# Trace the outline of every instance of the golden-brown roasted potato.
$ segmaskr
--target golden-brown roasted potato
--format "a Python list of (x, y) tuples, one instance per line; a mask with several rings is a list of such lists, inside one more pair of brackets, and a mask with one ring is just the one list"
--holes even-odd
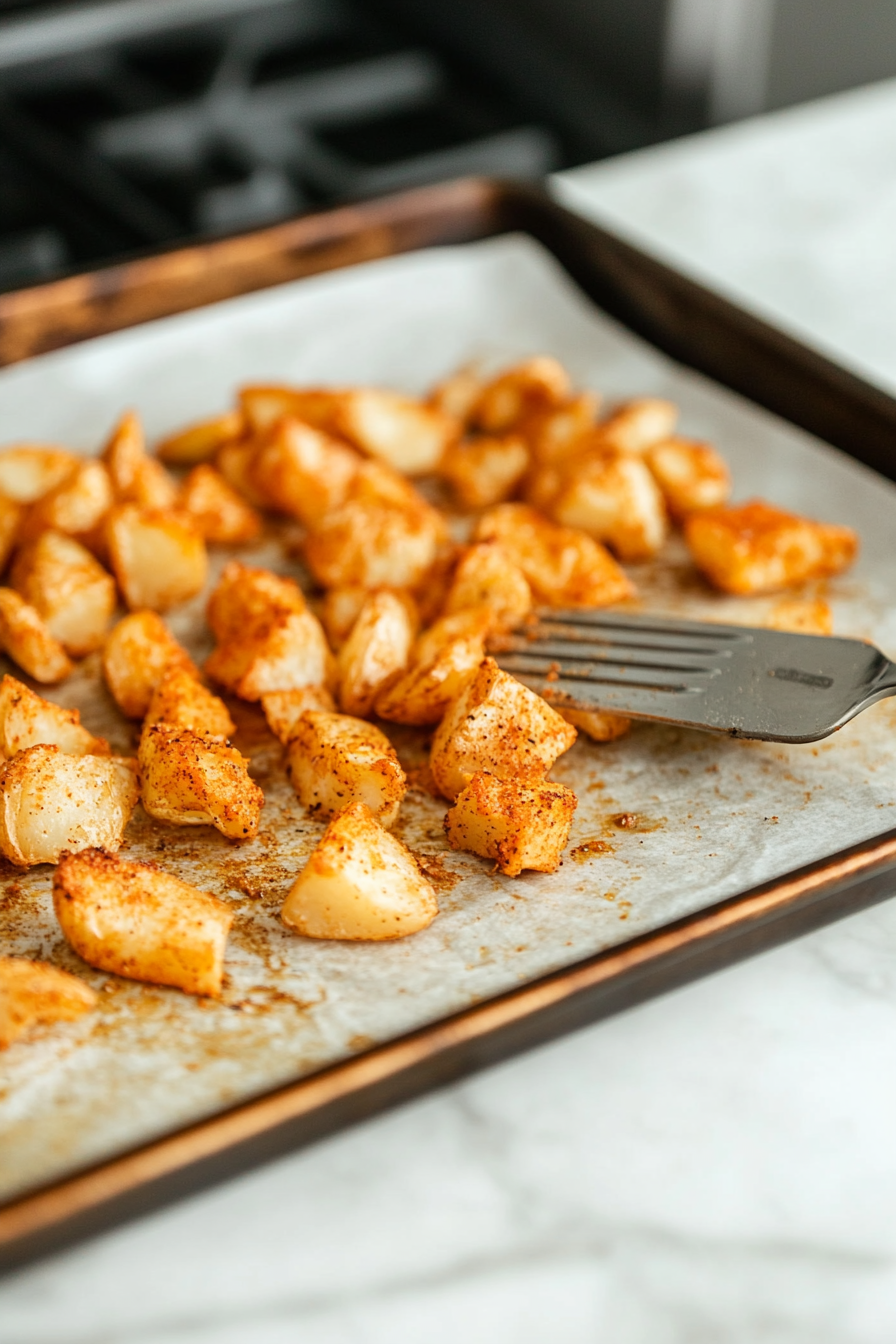
[(333, 677), (333, 660), (321, 624), (310, 611), (277, 614), (267, 620), (260, 620), (246, 629), (241, 637), (219, 645), (205, 662), (205, 670), (211, 678), (242, 699), (257, 700), (266, 693), (326, 685)]
[(204, 539), (188, 515), (180, 511), (143, 509), (134, 504), (125, 504), (111, 511), (106, 527), (111, 566), (127, 605), (133, 610), (145, 608), (161, 612), (193, 596), (203, 588), (207, 572), (207, 555)]
[(158, 615), (151, 611), (139, 611), (127, 616), (116, 625), (106, 642), (103, 652), (103, 671), (107, 685), (123, 714), (131, 718), (142, 718), (147, 712), (154, 688), (168, 668), (175, 667), (198, 679), (199, 672), (187, 653), (177, 642)]
[(91, 537), (99, 526), (113, 503), (112, 485), (106, 468), (100, 461), (89, 460), (77, 463), (59, 484), (45, 494), (30, 507), (22, 523), (20, 535), (23, 540), (32, 539), (49, 529), (78, 537)]
[(5, 1049), (35, 1026), (74, 1020), (95, 1007), (97, 999), (95, 991), (80, 979), (44, 962), (35, 962), (22, 958), (0, 957), (0, 1049)]
[(292, 388), (279, 385), (250, 385), (239, 390), (239, 402), (247, 424), (253, 433), (262, 433), (284, 417), (292, 417), (328, 433), (338, 433), (336, 422), (343, 394), (340, 389), (326, 388)]
[(199, 464), (190, 471), (182, 484), (177, 501), (178, 508), (187, 513), (207, 542), (215, 544), (241, 544), (255, 540), (260, 533), (262, 524), (260, 516), (225, 479), (215, 468), (208, 464)]
[(81, 658), (102, 645), (116, 604), (115, 582), (89, 551), (73, 538), (56, 531), (45, 531), (19, 551), (13, 564), (10, 579), (11, 586), (37, 611), (52, 636), (59, 640), (70, 655)]
[(525, 869), (551, 873), (556, 871), (568, 839), (577, 802), (575, 793), (561, 784), (544, 783), (526, 787), (512, 780), (502, 780), (487, 772), (475, 773), (444, 818), (445, 833), (452, 848), (464, 850), (495, 860), (499, 871), (509, 876), (517, 876)]
[(554, 606), (603, 606), (632, 597), (635, 593), (634, 586), (605, 548), (581, 531), (556, 525), (528, 505), (507, 503), (498, 506), (484, 514), (477, 525), (474, 535), (476, 541), (499, 541), (524, 574), (538, 600)]
[(0, 575), (4, 571), (15, 546), (19, 539), (20, 531), (26, 512), (26, 507), (0, 494)]
[(42, 698), (22, 683), (7, 674), (0, 680), (0, 759), (10, 759), (18, 752), (39, 744), (53, 745), (69, 755), (109, 755), (109, 747), (106, 741), (91, 734), (80, 722), (80, 715), (78, 709), (66, 709)]
[(165, 438), (157, 444), (156, 455), (160, 461), (177, 466), (192, 466), (210, 460), (222, 446), (243, 436), (245, 426), (244, 415), (237, 409), (195, 423)]
[(60, 483), (79, 462), (78, 456), (65, 450), (49, 446), (34, 444), (19, 444), (0, 450), (0, 494), (20, 504), (30, 504), (37, 500)]
[(52, 636), (45, 623), (34, 608), (27, 603), (12, 588), (0, 587), (0, 648), (34, 680), (47, 684), (61, 681), (71, 673), (73, 665), (61, 643)]
[(445, 602), (445, 614), (449, 615), (467, 608), (488, 607), (494, 614), (494, 627), (510, 628), (522, 621), (532, 608), (532, 593), (523, 571), (511, 558), (501, 543), (494, 541), (476, 543), (464, 549)]
[(288, 613), (300, 613), (306, 611), (306, 603), (300, 587), (294, 580), (262, 567), (246, 565), (233, 559), (224, 567), (218, 583), (209, 598), (206, 616), (211, 631), (218, 643), (228, 643), (243, 636), (245, 632), (260, 623), (266, 623)]
[(512, 496), (527, 472), (530, 460), (529, 449), (520, 434), (508, 434), (501, 436), (478, 436), (450, 444), (439, 463), (439, 472), (451, 485), (461, 506), (468, 509), (489, 507)]
[(94, 846), (111, 851), (117, 850), (138, 797), (135, 762), (122, 758), (91, 755), (72, 756), (51, 745), (35, 745), (18, 753), (0, 769), (0, 850), (14, 865), (26, 867), (45, 862), (55, 863), (65, 850), (77, 851)]
[(248, 773), (249, 762), (234, 748), (219, 737), (161, 723), (144, 728), (138, 750), (143, 808), (149, 815), (175, 825), (212, 825), (228, 838), (241, 840), (252, 839), (257, 833), (264, 794)]
[(501, 779), (511, 779), (528, 788), (541, 782), (553, 764), (574, 743), (577, 731), (539, 696), (499, 669), (493, 658), (487, 657), (450, 705), (434, 736), (429, 764), (435, 784), (446, 798), (454, 800), (475, 773), (485, 770)]
[(343, 506), (329, 514), (304, 542), (304, 556), (314, 576), (324, 587), (413, 588), (420, 583), (433, 563), (444, 535), (444, 523), (437, 511), (425, 505), (402, 508), (367, 503), (362, 500), (348, 500)]
[(350, 940), (393, 940), (427, 928), (439, 911), (433, 887), (423, 876), (409, 851), (376, 821), (364, 804), (356, 801), (334, 817), (288, 895), (280, 914), (284, 923), (298, 933), (311, 938)]
[(429, 506), (422, 495), (407, 477), (384, 461), (359, 458), (357, 467), (349, 484), (346, 499), (353, 500), (369, 505), (426, 510)]
[(461, 423), (466, 424), (484, 387), (483, 379), (473, 365), (466, 365), (434, 386), (427, 399), (427, 404)]
[(529, 447), (534, 465), (558, 463), (577, 451), (580, 443), (593, 429), (601, 401), (600, 395), (592, 392), (583, 392), (558, 405), (530, 413), (519, 427)]
[(257, 486), (254, 479), (254, 463), (259, 451), (259, 442), (255, 439), (240, 439), (226, 444), (216, 453), (214, 461), (215, 468), (237, 494), (255, 509), (264, 509), (272, 506), (270, 501)]
[(435, 469), (447, 445), (459, 435), (460, 427), (457, 421), (436, 408), (396, 392), (377, 388), (358, 388), (343, 392), (338, 409), (336, 423), (339, 433), (358, 449), (372, 457), (381, 459), (396, 469), (409, 475), (426, 473)]
[(578, 529), (610, 547), (621, 560), (633, 563), (651, 558), (661, 547), (667, 535), (667, 519), (663, 496), (646, 463), (632, 454), (592, 452), (581, 458), (570, 459), (558, 489), (546, 512), (562, 526)]
[(485, 653), (485, 638), (495, 622), (491, 609), (479, 606), (443, 617), (419, 637), (412, 649), (409, 668), (397, 681), (380, 692), (375, 703), (376, 713), (382, 718), (393, 722), (421, 726), (438, 723), (451, 702), (480, 665)]
[(108, 471), (115, 498), (119, 503), (133, 503), (141, 508), (165, 510), (173, 506), (177, 492), (176, 485), (161, 463), (146, 453), (144, 432), (139, 417), (133, 412), (127, 412), (115, 428), (102, 454), (102, 460)]
[(672, 437), (654, 444), (646, 453), (647, 464), (663, 494), (672, 517), (679, 522), (690, 513), (724, 504), (731, 494), (731, 477), (726, 462), (710, 444)]
[(199, 683), (197, 679), (182, 667), (174, 666), (164, 671), (154, 688), (144, 723), (145, 727), (158, 723), (189, 729), (198, 733), (229, 739), (236, 729), (225, 703)]
[(333, 696), (325, 687), (307, 687), (296, 690), (267, 693), (261, 697), (261, 706), (269, 727), (276, 737), (285, 745), (291, 740), (303, 715), (311, 710), (334, 713), (336, 708)]
[(690, 515), (685, 522), (685, 538), (696, 565), (716, 587), (735, 595), (772, 592), (810, 579), (834, 575), (846, 568), (854, 559), (857, 549), (856, 533), (847, 527), (808, 520), (757, 500), (742, 505), (717, 508)]
[(535, 356), (506, 370), (486, 385), (473, 408), (470, 417), (473, 423), (487, 433), (500, 434), (517, 427), (521, 420), (536, 411), (560, 406), (570, 396), (571, 386), (568, 374), (555, 358), (547, 356)]
[(344, 443), (294, 418), (285, 418), (275, 423), (261, 443), (250, 468), (253, 481), (262, 496), (274, 507), (296, 518), (311, 528), (326, 514), (344, 502), (360, 463), (359, 455)]
[(233, 915), (226, 903), (151, 864), (122, 860), (95, 848), (64, 856), (56, 871), (53, 886), (54, 908), (64, 936), (80, 958), (98, 969), (132, 979), (176, 987), (188, 993), (212, 997), (220, 995), (226, 942)]
[(374, 725), (350, 716), (319, 711), (307, 711), (297, 724), (287, 750), (287, 773), (300, 801), (320, 818), (327, 818), (354, 802), (362, 802), (383, 826), (391, 826), (396, 819), (406, 788), (406, 779), (395, 752), (385, 735)]
[(675, 404), (663, 399), (646, 397), (633, 399), (621, 404), (604, 420), (598, 425), (597, 430), (604, 446), (625, 453), (642, 453), (656, 443), (673, 435), (678, 417), (678, 409)]
[(768, 628), (802, 634), (831, 635), (833, 631), (833, 614), (828, 603), (821, 599), (788, 598), (778, 601), (764, 623)]
[(414, 635), (414, 629), (407, 604), (390, 591), (379, 591), (369, 595), (348, 638), (342, 647), (337, 660), (339, 679), (339, 703), (345, 713), (361, 717), (369, 715), (378, 694), (398, 678), (406, 667)]
[(582, 710), (556, 706), (559, 714), (576, 728), (584, 733), (595, 742), (607, 742), (615, 740), (627, 734), (631, 726), (631, 720), (624, 716), (610, 711), (600, 710)]
[(334, 587), (327, 590), (320, 605), (320, 617), (331, 647), (337, 652), (347, 639), (371, 590), (357, 584), (345, 587)]

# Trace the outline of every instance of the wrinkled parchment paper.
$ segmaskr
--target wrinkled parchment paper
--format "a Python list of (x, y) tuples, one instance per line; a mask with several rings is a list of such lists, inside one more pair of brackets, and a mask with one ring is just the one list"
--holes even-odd
[[(258, 840), (238, 847), (208, 828), (169, 828), (147, 822), (138, 809), (127, 836), (127, 856), (151, 858), (232, 902), (237, 915), (228, 950), (226, 994), (215, 1004), (92, 972), (65, 946), (51, 911), (51, 868), (0, 872), (2, 951), (50, 959), (101, 988), (99, 1010), (74, 1024), (54, 1027), (0, 1056), (0, 1197), (45, 1182), (674, 919), (896, 824), (896, 700), (877, 705), (823, 744), (791, 747), (736, 742), (648, 724), (607, 747), (580, 741), (553, 772), (580, 797), (570, 848), (601, 840), (604, 852), (569, 854), (558, 874), (503, 878), (474, 856), (446, 851), (441, 823), (445, 805), (412, 789), (395, 832), (420, 856), (438, 889), (442, 913), (428, 931), (396, 944), (356, 945), (305, 941), (280, 927), (277, 911), (323, 828), (306, 818), (284, 778), (280, 752), (255, 708), (241, 712), (238, 742), (268, 798)], [(538, 351), (556, 354), (580, 384), (616, 397), (656, 392), (681, 403), (683, 433), (717, 443), (733, 466), (738, 499), (754, 495), (859, 529), (863, 550), (855, 570), (826, 587), (839, 634), (870, 638), (896, 656), (896, 489), (853, 461), (666, 360), (596, 312), (536, 243), (513, 237), (391, 259), (285, 286), (54, 353), (0, 373), (0, 440), (58, 441), (94, 453), (123, 407), (137, 407), (152, 437), (229, 404), (235, 385), (248, 381), (379, 383), (417, 392), (471, 357), (496, 366)], [(697, 580), (680, 546), (672, 543), (662, 563), (631, 570), (649, 608), (747, 622), (763, 620), (776, 600), (735, 601), (714, 596)], [(95, 657), (52, 696), (81, 708), (84, 722), (126, 752), (135, 739), (99, 682)], [(209, 648), (198, 601), (172, 615), (174, 631), (200, 656)], [(298, 571), (270, 541), (250, 555), (287, 572)], [(421, 757), (410, 732), (395, 742), (410, 766)]]

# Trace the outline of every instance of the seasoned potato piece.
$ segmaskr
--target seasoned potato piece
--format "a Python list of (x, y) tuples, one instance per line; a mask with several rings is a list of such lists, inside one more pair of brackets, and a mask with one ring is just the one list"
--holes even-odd
[(134, 412), (127, 412), (115, 428), (102, 454), (102, 460), (108, 471), (115, 498), (119, 503), (132, 503), (146, 509), (169, 509), (174, 503), (177, 492), (176, 485), (161, 463), (146, 454), (144, 431), (139, 418)]
[(0, 450), (0, 494), (11, 500), (21, 504), (29, 504), (39, 499), (61, 482), (78, 463), (77, 455), (58, 448), (34, 444), (20, 444)]
[(601, 710), (580, 710), (557, 706), (558, 712), (572, 725), (583, 732), (595, 742), (610, 742), (623, 736), (630, 730), (631, 720), (622, 715), (613, 712)]
[(324, 687), (306, 687), (297, 690), (267, 693), (261, 697), (261, 706), (270, 729), (283, 744), (287, 744), (295, 734), (299, 721), (309, 710), (335, 712), (335, 702), (330, 692)]
[(72, 538), (55, 531), (46, 531), (19, 551), (11, 571), (10, 585), (37, 611), (52, 636), (60, 641), (68, 653), (76, 657), (84, 656), (102, 645), (116, 604), (115, 582), (89, 551)]
[(74, 1020), (95, 1007), (98, 996), (92, 988), (76, 977), (43, 962), (36, 962), (21, 958), (0, 957), (0, 1049), (4, 1049), (25, 1034), (34, 1026)]
[(433, 387), (427, 399), (428, 405), (464, 424), (467, 422), (480, 396), (484, 386), (483, 380), (472, 364), (463, 367)]
[(338, 651), (348, 637), (370, 592), (367, 588), (357, 585), (329, 588), (326, 592), (320, 607), (320, 616), (331, 647)]
[(449, 540), (439, 545), (434, 561), (414, 589), (413, 599), (419, 625), (428, 626), (442, 614), (463, 548)]
[(132, 979), (176, 987), (188, 993), (212, 997), (220, 995), (226, 940), (234, 916), (226, 903), (151, 864), (122, 860), (95, 848), (64, 856), (54, 875), (53, 892), (54, 908), (64, 936), (80, 958), (98, 969)]
[(577, 731), (540, 697), (500, 669), (492, 658), (486, 658), (449, 707), (434, 736), (429, 764), (435, 784), (446, 798), (455, 799), (475, 772), (484, 771), (529, 787), (541, 782), (553, 764), (574, 743)]
[(34, 608), (28, 604), (11, 588), (0, 587), (0, 648), (30, 676), (41, 683), (56, 683), (67, 677), (74, 668), (61, 643), (53, 637), (42, 619)]
[(626, 453), (642, 453), (661, 440), (672, 437), (678, 418), (678, 409), (674, 403), (658, 398), (637, 398), (620, 404), (597, 428), (605, 447)]
[(438, 902), (432, 886), (422, 875), (410, 852), (375, 820), (364, 803), (356, 802), (335, 816), (288, 895), (280, 914), (284, 923), (299, 934), (313, 938), (351, 940), (390, 940), (416, 933), (429, 925), (438, 913)]
[(314, 526), (321, 518), (344, 502), (357, 471), (360, 460), (357, 453), (342, 442), (292, 417), (276, 422), (251, 463), (252, 479), (262, 496), (278, 509), (297, 518), (308, 527)]
[(479, 607), (467, 609), (440, 619), (418, 639), (412, 650), (409, 669), (402, 677), (379, 694), (375, 703), (376, 714), (389, 721), (421, 726), (438, 723), (451, 702), (480, 665), (485, 653), (485, 639), (494, 622), (491, 609)]
[(791, 598), (778, 601), (764, 624), (772, 629), (804, 634), (831, 635), (833, 631), (833, 615), (828, 603), (821, 599), (808, 599)]
[(509, 368), (485, 386), (471, 413), (472, 422), (487, 433), (501, 433), (517, 427), (523, 418), (537, 410), (559, 407), (570, 395), (571, 387), (569, 376), (557, 360), (548, 356), (536, 356)]
[(7, 674), (0, 680), (0, 759), (10, 759), (18, 752), (39, 744), (54, 745), (67, 754), (78, 756), (89, 754), (109, 755), (109, 746), (104, 739), (93, 736), (80, 722), (80, 715), (78, 709), (65, 709), (39, 696), (22, 683)]
[(240, 840), (253, 839), (257, 833), (264, 794), (248, 773), (249, 762), (234, 748), (219, 737), (161, 723), (143, 729), (138, 752), (143, 808), (149, 815), (175, 825), (212, 825), (227, 837)]
[(427, 510), (430, 506), (409, 479), (387, 463), (376, 459), (359, 459), (357, 468), (348, 487), (347, 500), (356, 500), (368, 505)]
[(301, 590), (295, 581), (265, 568), (247, 565), (235, 560), (226, 565), (207, 605), (207, 622), (218, 643), (225, 643), (242, 638), (247, 630), (285, 614), (305, 612), (307, 606)]
[(237, 409), (200, 421), (165, 438), (157, 444), (156, 455), (160, 461), (177, 466), (190, 466), (209, 461), (222, 446), (241, 437), (244, 431), (245, 423), (242, 411)]
[(330, 433), (336, 432), (336, 422), (343, 395), (342, 390), (314, 388), (299, 389), (276, 385), (253, 385), (242, 388), (239, 393), (240, 406), (252, 433), (262, 433), (284, 417), (292, 417), (314, 427)]
[(30, 539), (49, 529), (75, 536), (91, 536), (98, 527), (113, 503), (112, 487), (108, 471), (101, 462), (89, 460), (77, 464), (62, 481), (31, 506), (22, 524), (21, 535), (23, 539)]
[(398, 678), (406, 666), (414, 635), (413, 625), (406, 604), (398, 597), (386, 590), (370, 594), (363, 606), (356, 622), (338, 657), (339, 687), (339, 702), (345, 713), (361, 717), (368, 715), (379, 692)]
[(10, 557), (19, 537), (20, 530), (25, 516), (25, 510), (24, 506), (0, 494), (0, 575), (5, 570)]
[(457, 568), (445, 604), (445, 613), (450, 614), (470, 607), (488, 607), (494, 612), (494, 626), (509, 628), (523, 620), (533, 606), (531, 590), (523, 572), (499, 542), (481, 542), (465, 549)]
[(607, 551), (592, 538), (579, 531), (555, 525), (535, 510), (523, 504), (501, 504), (484, 514), (477, 525), (474, 536), (477, 541), (498, 540), (524, 574), (537, 599), (554, 606), (577, 605), (602, 606), (630, 598), (635, 594), (634, 586)]
[(205, 669), (209, 676), (242, 699), (257, 700), (268, 692), (299, 689), (309, 686), (322, 686), (331, 680), (333, 660), (320, 621), (308, 610), (297, 613), (276, 613), (267, 619), (261, 618), (244, 630), (241, 636), (219, 645), (206, 661)]
[(111, 565), (127, 605), (133, 610), (144, 608), (163, 611), (193, 596), (203, 588), (207, 572), (207, 554), (203, 537), (187, 514), (173, 510), (145, 510), (134, 504), (126, 504), (113, 510), (106, 525)]
[(261, 492), (254, 479), (254, 464), (259, 451), (259, 443), (253, 439), (244, 439), (225, 444), (217, 453), (214, 460), (215, 468), (231, 487), (251, 506), (256, 509), (272, 508), (272, 502)]
[(122, 712), (130, 718), (142, 718), (147, 712), (154, 688), (168, 668), (175, 667), (198, 679), (198, 670), (186, 652), (173, 637), (159, 616), (153, 611), (140, 611), (127, 616), (112, 630), (103, 651), (103, 671), (107, 685)]
[(575, 793), (565, 786), (553, 783), (538, 784), (527, 788), (513, 781), (502, 780), (487, 772), (479, 772), (472, 777), (444, 818), (444, 827), (450, 846), (496, 860), (498, 870), (509, 876), (517, 876), (525, 869), (551, 873), (558, 868), (562, 851), (567, 843), (577, 802)]
[(315, 578), (325, 587), (361, 586), (368, 588), (414, 588), (425, 576), (435, 560), (445, 526), (437, 511), (427, 506), (400, 508), (367, 503), (362, 500), (350, 500), (328, 515), (306, 540), (304, 547), (305, 558)]
[(342, 393), (336, 420), (338, 430), (351, 444), (373, 457), (381, 459), (398, 470), (411, 475), (426, 473), (435, 469), (447, 445), (459, 435), (459, 423), (440, 410), (393, 391), (375, 388), (359, 388)]
[(646, 451), (646, 462), (663, 494), (672, 517), (680, 521), (690, 513), (724, 504), (731, 494), (731, 481), (729, 469), (724, 460), (711, 445), (680, 438), (670, 438), (661, 441)]
[(598, 541), (607, 544), (621, 560), (631, 562), (643, 561), (656, 554), (667, 536), (667, 520), (663, 497), (649, 469), (641, 459), (632, 455), (592, 452), (582, 459), (573, 460), (548, 511), (554, 520), (564, 526), (581, 530)]
[(695, 563), (712, 584), (726, 592), (740, 594), (772, 592), (810, 579), (838, 574), (852, 562), (858, 549), (856, 533), (847, 527), (808, 520), (756, 499), (742, 505), (713, 509), (690, 515), (685, 522), (685, 538)]
[(406, 789), (406, 779), (395, 752), (385, 735), (373, 725), (347, 715), (308, 710), (297, 724), (287, 750), (287, 773), (300, 801), (320, 818), (327, 818), (354, 802), (362, 802), (383, 826), (391, 826), (397, 818), (401, 801)]
[(26, 867), (45, 862), (56, 862), (65, 850), (77, 851), (94, 846), (111, 851), (117, 850), (139, 794), (134, 761), (121, 758), (90, 755), (72, 756), (51, 745), (36, 745), (19, 752), (0, 769), (0, 850), (14, 865)]
[(145, 720), (145, 727), (159, 722), (226, 739), (230, 738), (236, 729), (225, 703), (199, 683), (193, 675), (182, 667), (174, 666), (166, 669), (154, 688)]
[(544, 465), (561, 461), (577, 451), (579, 443), (592, 431), (601, 402), (599, 395), (592, 392), (583, 392), (558, 405), (531, 413), (522, 423), (520, 429), (529, 446), (534, 463)]
[(261, 518), (215, 468), (207, 464), (200, 464), (192, 469), (183, 482), (177, 501), (178, 507), (188, 513), (206, 542), (221, 544), (239, 544), (256, 540), (261, 530)]
[(508, 498), (513, 494), (528, 470), (530, 457), (529, 450), (523, 438), (516, 433), (502, 436), (479, 436), (449, 445), (439, 465), (440, 474), (450, 483), (460, 504), (465, 508), (473, 509), (488, 507)]

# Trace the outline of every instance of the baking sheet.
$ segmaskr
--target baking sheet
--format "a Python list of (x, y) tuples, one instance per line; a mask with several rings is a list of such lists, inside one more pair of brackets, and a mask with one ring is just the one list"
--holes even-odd
[[(47, 957), (102, 989), (99, 1012), (15, 1046), (0, 1056), (0, 1199), (53, 1179), (656, 927), (896, 824), (896, 700), (877, 705), (825, 743), (794, 747), (729, 741), (654, 725), (636, 725), (629, 737), (603, 747), (580, 741), (553, 771), (580, 796), (569, 854), (559, 874), (502, 878), (475, 856), (446, 852), (441, 825), (444, 806), (416, 789), (408, 793), (396, 831), (421, 859), (439, 890), (441, 914), (428, 931), (395, 945), (344, 945), (299, 939), (278, 925), (281, 900), (324, 827), (306, 819), (283, 775), (280, 752), (255, 708), (241, 709), (238, 737), (267, 796), (259, 839), (241, 847), (204, 828), (164, 828), (136, 814), (127, 835), (128, 857), (149, 857), (233, 902), (235, 913), (223, 1000), (215, 1004), (90, 971), (67, 949), (51, 914), (51, 869), (0, 871), (0, 945), (5, 953)], [(737, 498), (754, 494), (858, 529), (864, 550), (852, 573), (826, 586), (838, 633), (870, 638), (896, 655), (896, 489), (850, 459), (665, 359), (595, 311), (545, 251), (527, 238), (514, 237), (402, 256), (291, 284), (61, 351), (0, 372), (0, 440), (56, 440), (92, 454), (124, 406), (137, 407), (152, 437), (229, 403), (235, 385), (248, 381), (382, 383), (417, 392), (470, 357), (498, 365), (538, 351), (556, 354), (580, 383), (614, 397), (656, 392), (680, 402), (683, 433), (715, 441), (733, 466)], [(631, 568), (648, 608), (726, 620), (761, 621), (777, 599), (731, 600), (707, 592), (674, 542), (660, 564)], [(81, 708), (85, 723), (126, 752), (135, 735), (102, 688), (95, 657), (51, 696)], [(197, 656), (208, 650), (199, 600), (173, 613), (171, 626)], [(245, 557), (297, 573), (274, 540)], [(394, 739), (409, 767), (422, 760), (413, 732)], [(573, 852), (601, 840), (607, 852)]]

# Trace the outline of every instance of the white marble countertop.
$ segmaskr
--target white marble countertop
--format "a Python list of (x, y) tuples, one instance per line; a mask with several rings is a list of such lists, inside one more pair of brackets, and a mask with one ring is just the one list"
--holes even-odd
[[(21, 1273), (0, 1284), (0, 1340), (12, 1344), (475, 1344), (889, 1344), (896, 1335), (896, 904), (888, 904), (565, 1040)], [(564, 198), (755, 308), (887, 387), (896, 387), (896, 82), (571, 173), (558, 182)]]

